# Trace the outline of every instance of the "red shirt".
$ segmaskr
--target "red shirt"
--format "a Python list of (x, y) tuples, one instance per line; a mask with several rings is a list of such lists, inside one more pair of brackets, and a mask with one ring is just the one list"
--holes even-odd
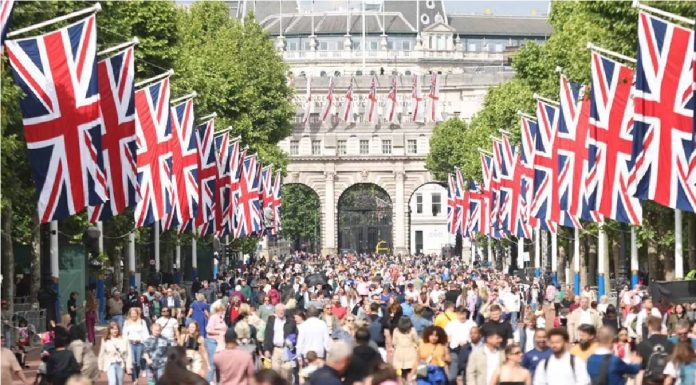
[(347, 309), (339, 305), (338, 306), (334, 305), (332, 305), (331, 311), (332, 313), (337, 319), (342, 320), (345, 316), (347, 313)]

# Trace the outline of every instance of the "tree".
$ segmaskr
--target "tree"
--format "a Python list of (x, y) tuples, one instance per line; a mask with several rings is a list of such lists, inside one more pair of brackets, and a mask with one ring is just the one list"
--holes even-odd
[(317, 194), (312, 189), (305, 185), (299, 184), (287, 184), (283, 186), (283, 206), (281, 212), (281, 220), (282, 226), (281, 235), (285, 238), (293, 241), (296, 247), (299, 247), (301, 241), (305, 240), (315, 244), (319, 239), (321, 223), (321, 219), (320, 215), (321, 209), (319, 198)]

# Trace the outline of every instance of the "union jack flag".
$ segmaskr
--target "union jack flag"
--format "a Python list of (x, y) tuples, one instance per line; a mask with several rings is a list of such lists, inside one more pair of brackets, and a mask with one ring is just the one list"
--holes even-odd
[[(519, 147), (517, 160), (514, 173), (515, 186), (519, 186), (519, 193), (513, 193), (513, 205), (512, 212), (514, 216), (516, 211), (516, 219), (511, 222), (512, 226), (509, 231), (516, 236), (532, 239), (532, 229), (538, 225), (538, 221), (530, 215), (530, 205), (532, 197), (534, 174), (533, 170), (534, 150), (534, 142), (532, 132), (538, 130), (538, 125), (536, 120), (527, 116), (521, 116), (521, 143)], [(517, 210), (513, 207), (516, 203)]]
[(354, 100), (353, 85), (353, 81), (351, 78), (348, 89), (345, 95), (345, 99), (344, 101), (342, 117), (344, 121), (348, 123), (352, 123), (355, 121), (354, 116)]
[(517, 212), (516, 214), (517, 206), (515, 200), (516, 195), (519, 195), (519, 186), (515, 185), (514, 176), (518, 153), (516, 154), (513, 147), (510, 143), (508, 136), (504, 134), (502, 139), (494, 139), (493, 148), (494, 159), (498, 173), (499, 187), (498, 193), (499, 199), (498, 222), (499, 229), (508, 233), (516, 220)]
[(536, 131), (531, 132), (535, 145), (533, 166), (534, 170), (534, 186), (530, 212), (532, 216), (538, 218), (542, 229), (551, 232), (556, 232), (556, 224), (560, 219), (560, 211), (557, 194), (557, 184), (554, 172), (557, 162), (554, 162), (553, 153), (553, 141), (558, 125), (558, 107), (539, 99), (537, 103), (537, 120)]
[(136, 227), (141, 227), (163, 219), (171, 209), (172, 202), (170, 196), (171, 186), (172, 153), (169, 145), (172, 137), (170, 122), (170, 96), (169, 77), (135, 91), (137, 151), (137, 163), (139, 192), (142, 199), (136, 204), (135, 215)]
[(14, 3), (14, 0), (3, 0), (0, 4), (0, 49), (5, 40), (7, 34), (7, 30), (9, 25)]
[(488, 196), (482, 188), (482, 186), (478, 185), (474, 182), (471, 182), (469, 186), (473, 188), (468, 191), (469, 196), (468, 200), (469, 204), (467, 213), (468, 221), (465, 233), (468, 237), (473, 238), (476, 233), (485, 235), (489, 234), (489, 220), (490, 216), (489, 209), (490, 205)]
[(273, 210), (273, 217), (274, 225), (272, 230), (272, 234), (276, 234), (280, 231), (281, 227), (281, 218), (282, 196), (282, 176), (281, 171), (277, 171), (273, 182), (272, 193), (272, 197), (271, 206)]
[[(629, 178), (634, 165), (632, 161), (633, 131), (634, 127), (633, 116), (633, 99), (631, 95), (632, 84), (634, 77), (634, 70), (627, 66), (593, 52), (591, 57), (592, 91), (590, 122), (590, 160), (589, 169), (594, 181), (594, 188), (590, 188), (589, 205), (605, 217), (629, 224), (638, 225), (642, 222), (642, 208), (639, 200), (630, 194)], [(596, 175), (602, 175), (601, 180), (597, 180)]]
[(560, 96), (558, 128), (554, 142), (553, 150), (556, 166), (555, 171), (559, 204), (559, 211), (561, 209), (560, 224), (567, 227), (582, 228), (579, 218), (583, 211), (588, 212), (587, 205), (587, 195), (585, 183), (586, 176), (585, 172), (588, 158), (588, 141), (590, 100), (585, 95), (585, 88), (568, 80), (566, 76), (560, 75)]
[(260, 197), (262, 208), (270, 207), (272, 204), (272, 187), (273, 169), (272, 165), (262, 167), (261, 173), (261, 180)]
[(310, 117), (313, 112), (314, 108), (314, 102), (311, 91), (311, 78), (307, 76), (306, 81), (305, 106), (303, 120), (303, 124), (306, 128), (310, 121)]
[(457, 204), (457, 197), (459, 194), (455, 181), (455, 175), (450, 173), (448, 177), (448, 226), (449, 234), (454, 235), (461, 233), (461, 221), (459, 218), (460, 213), (459, 208)]
[(412, 80), (412, 121), (414, 122), (421, 123), (425, 122), (425, 117), (423, 104), (424, 100), (421, 89), (421, 80), (420, 75), (414, 74)]
[(428, 119), (433, 122), (439, 122), (443, 121), (443, 119), (440, 105), (440, 101), (439, 78), (437, 73), (433, 72), (431, 75), (431, 78), (428, 96)]
[(45, 223), (67, 217), (79, 212), (89, 205), (97, 205), (105, 202), (108, 197), (106, 189), (106, 178), (103, 171), (101, 138), (102, 132), (96, 63), (96, 18), (92, 15), (67, 27), (35, 37), (7, 41), (6, 46), (13, 77), (24, 94), (20, 102), (23, 118), (24, 130), (33, 174), (39, 197), (37, 206), (40, 223)]
[(324, 106), (324, 110), (322, 114), (321, 122), (325, 122), (328, 117), (334, 113), (334, 82), (333, 77), (330, 77), (326, 99), (326, 105)]
[(369, 123), (375, 123), (377, 114), (376, 115), (377, 101), (378, 103), (377, 96), (377, 84), (376, 79), (374, 76), (371, 81), (370, 88), (368, 95), (368, 100), (367, 119)]
[(395, 77), (392, 77), (391, 83), (391, 87), (387, 97), (389, 101), (389, 113), (387, 117), (389, 123), (394, 124), (398, 123), (398, 113), (397, 86), (397, 81)]
[(235, 208), (235, 214), (234, 216), (236, 228), (240, 229), (239, 237), (249, 236), (261, 230), (261, 211), (259, 197), (260, 179), (258, 173), (258, 169), (255, 155), (251, 155), (244, 158), (242, 165), (242, 170), (239, 193), (237, 197), (238, 204)]
[(196, 128), (197, 136), (198, 168), (199, 180), (198, 184), (199, 190), (199, 199), (198, 210), (195, 223), (201, 236), (214, 233), (215, 219), (216, 186), (217, 172), (217, 164), (213, 141), (215, 128), (214, 127), (214, 119), (211, 119), (201, 124)]
[(639, 199), (650, 199), (667, 207), (696, 212), (696, 157), (694, 153), (694, 102), (693, 83), (694, 31), (671, 23), (641, 11), (639, 15), (638, 36), (638, 56), (634, 93), (635, 113), (633, 149), (635, 194)]
[(136, 172), (136, 143), (134, 97), (134, 48), (130, 47), (110, 57), (100, 61), (97, 66), (101, 111), (104, 127), (101, 141), (103, 151), (104, 167), (107, 183), (108, 202), (95, 206), (89, 206), (89, 218), (92, 223), (100, 220), (104, 220), (121, 213), (127, 208), (135, 205), (138, 198), (137, 193), (138, 186)]
[(173, 207), (163, 223), (163, 230), (165, 231), (173, 226), (179, 224), (179, 233), (192, 228), (192, 222), (197, 213), (199, 200), (198, 171), (199, 154), (198, 154), (196, 133), (194, 129), (194, 117), (193, 100), (189, 99), (172, 107), (171, 116), (173, 125), (172, 138), (170, 145), (172, 152), (172, 180), (171, 187)]
[(487, 220), (488, 224), (485, 234), (497, 239), (501, 236), (498, 223), (499, 199), (499, 179), (497, 174), (496, 165), (492, 156), (481, 153), (481, 159), (483, 180), (482, 193), (488, 205), (486, 212), (490, 216)]
[(230, 231), (236, 239), (239, 237), (239, 233), (241, 229), (235, 227), (234, 215), (235, 215), (238, 204), (238, 197), (239, 193), (243, 159), (246, 157), (247, 150), (241, 148), (241, 143), (236, 139), (230, 146), (230, 169), (231, 181), (230, 196), (231, 204), (227, 214), (229, 223), (228, 226)]
[(467, 229), (469, 220), (468, 214), (469, 198), (469, 193), (467, 189), (466, 182), (459, 168), (456, 168), (455, 173), (455, 179), (456, 195), (455, 195), (457, 214), (457, 218), (460, 223), (457, 227), (460, 235), (466, 235), (465, 229)]
[(229, 132), (225, 132), (214, 137), (214, 149), (216, 156), (216, 163), (217, 167), (216, 178), (216, 192), (215, 215), (215, 232), (217, 236), (222, 236), (228, 234), (227, 219), (225, 215), (229, 213), (231, 203), (230, 198), (231, 181), (230, 164), (231, 155), (230, 150)]

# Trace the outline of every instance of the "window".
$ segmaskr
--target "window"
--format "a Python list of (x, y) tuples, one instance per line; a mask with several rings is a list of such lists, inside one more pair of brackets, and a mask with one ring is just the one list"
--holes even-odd
[(359, 151), (361, 155), (365, 155), (369, 154), (369, 140), (360, 140), (359, 145)]
[(346, 140), (338, 140), (337, 143), (337, 154), (340, 155), (346, 155), (347, 153), (347, 144)]
[(410, 51), (411, 49), (411, 42), (409, 41), (402, 41), (401, 46), (402, 50), (406, 51)]
[(319, 48), (317, 49), (324, 51), (328, 50), (328, 43), (326, 42), (320, 42), (319, 44)]
[(391, 154), (392, 152), (392, 144), (391, 140), (382, 140), (382, 153), (385, 154)]
[(292, 140), (290, 143), (290, 155), (298, 155), (299, 153), (299, 142), (296, 140)]
[(297, 49), (297, 42), (292, 41), (294, 42), (288, 42), (288, 50), (291, 51), (296, 51)]
[(432, 212), (433, 216), (436, 216), (440, 214), (441, 210), (441, 194), (439, 193), (433, 193), (432, 196)]
[(422, 194), (418, 193), (417, 195), (416, 193), (416, 213), (418, 214), (422, 214), (423, 212), (423, 198)]
[(414, 139), (411, 139), (407, 140), (407, 150), (409, 154), (416, 154), (417, 152), (417, 141)]
[(371, 41), (370, 44), (370, 50), (377, 50), (378, 48), (378, 42), (376, 41)]
[(321, 153), (321, 141), (319, 140), (312, 140), (311, 144), (312, 148), (311, 146), (312, 155), (320, 155)]

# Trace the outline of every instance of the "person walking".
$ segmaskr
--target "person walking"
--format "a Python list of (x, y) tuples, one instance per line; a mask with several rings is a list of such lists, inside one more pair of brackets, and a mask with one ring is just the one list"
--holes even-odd
[(497, 304), (493, 303), (488, 308), (488, 320), (484, 322), (481, 328), (482, 334), (485, 336), (495, 333), (503, 337), (502, 343), (501, 347), (505, 347), (507, 344), (512, 343), (514, 339), (513, 330), (510, 323), (501, 319), (502, 311), (501, 307)]
[(210, 367), (207, 378), (209, 382), (212, 381), (215, 371), (214, 357), (216, 352), (222, 351), (225, 347), (225, 333), (228, 328), (224, 320), (225, 310), (224, 304), (220, 301), (216, 301), (211, 307), (212, 314), (209, 319), (206, 329), (208, 337), (205, 339)]
[(687, 342), (679, 342), (674, 348), (670, 359), (665, 368), (664, 373), (665, 374), (664, 385), (694, 385), (696, 382), (696, 354), (691, 344)]
[(448, 345), (451, 357), (451, 361), (448, 373), (448, 377), (451, 382), (455, 380), (459, 373), (465, 370), (465, 368), (459, 366), (460, 361), (458, 357), (461, 350), (470, 340), (470, 331), (476, 324), (474, 321), (469, 319), (470, 312), (464, 305), (460, 305), (456, 310), (456, 318), (449, 322), (444, 329), (448, 337)]
[(590, 300), (585, 296), (580, 296), (580, 307), (571, 312), (568, 318), (567, 326), (571, 342), (573, 343), (578, 342), (579, 337), (577, 331), (581, 325), (585, 324), (593, 326), (596, 330), (603, 326), (602, 318), (597, 310), (590, 308)]
[(673, 344), (669, 341), (668, 337), (662, 334), (662, 322), (660, 317), (652, 316), (647, 319), (648, 333), (648, 337), (639, 344), (636, 349), (642, 360), (641, 366), (644, 371), (643, 376), (643, 385), (662, 385), (664, 382), (664, 370), (667, 364), (669, 355), (672, 354)]
[(490, 385), (494, 372), (504, 361), (504, 353), (500, 349), (503, 339), (504, 331), (492, 328), (485, 335), (485, 345), (480, 349), (473, 350), (469, 357), (466, 370), (466, 384), (471, 385)]
[(85, 341), (86, 337), (85, 329), (84, 325), (78, 325), (71, 328), (69, 332), (71, 341), (67, 349), (73, 353), (76, 361), (80, 367), (80, 373), (93, 381), (96, 381), (99, 375), (98, 359), (94, 352), (92, 343)]
[(124, 381), (124, 369), (126, 374), (130, 375), (133, 361), (130, 344), (121, 334), (121, 329), (116, 321), (111, 321), (108, 326), (107, 333), (100, 345), (100, 351), (98, 357), (98, 366), (100, 371), (106, 372), (107, 375), (108, 385), (123, 385)]
[(111, 320), (117, 322), (119, 329), (122, 329), (124, 320), (123, 315), (124, 304), (119, 291), (114, 291), (111, 297), (107, 302), (107, 314)]
[(177, 319), (173, 316), (172, 312), (173, 310), (167, 306), (163, 306), (161, 309), (161, 316), (154, 322), (161, 326), (162, 334), (163, 337), (168, 339), (171, 345), (176, 345), (180, 338), (179, 325)]
[(284, 359), (284, 353), (285, 339), (289, 336), (293, 334), (297, 335), (298, 331), (294, 319), (286, 316), (286, 310), (284, 304), (277, 304), (275, 307), (275, 314), (268, 317), (264, 335), (263, 346), (264, 357), (271, 361), (272, 369), (278, 372), (285, 380), (290, 380), (291, 374), (289, 370), (283, 365)]
[(143, 342), (149, 337), (149, 333), (147, 325), (140, 315), (140, 307), (131, 307), (128, 312), (128, 318), (124, 321), (123, 332), (122, 330), (123, 335), (130, 345), (130, 349), (133, 359), (131, 367), (132, 369), (131, 375), (133, 383), (138, 379), (141, 369), (140, 364), (142, 356), (143, 346)]
[(170, 348), (167, 354), (165, 369), (161, 377), (157, 381), (156, 385), (210, 385), (204, 378), (197, 374), (190, 371), (187, 367), (188, 355), (183, 347), (176, 346), (171, 348)]
[(342, 378), (349, 366), (351, 360), (353, 349), (350, 344), (342, 341), (335, 341), (329, 348), (327, 352), (325, 365), (314, 372), (310, 377), (308, 381), (309, 385), (343, 385)]
[[(209, 315), (209, 307), (206, 301), (206, 296), (202, 292), (198, 292), (195, 297), (196, 299), (191, 305), (188, 312), (187, 317), (197, 322), (200, 327), (200, 334), (204, 339), (207, 335), (206, 328)], [(204, 288), (202, 291), (205, 289), (205, 285), (208, 281), (204, 281)]]
[(419, 385), (437, 385), (448, 384), (446, 369), (451, 360), (447, 343), (447, 336), (442, 328), (435, 326), (430, 326), (424, 330), (421, 343), (418, 348), (416, 359), (412, 367), (417, 369), (411, 372), (411, 377), (416, 379)]
[(523, 355), (522, 364), (523, 367), (529, 370), (533, 377), (539, 363), (550, 357), (552, 353), (551, 349), (547, 345), (547, 333), (545, 329), (541, 328), (535, 330), (533, 337), (534, 344), (534, 348)]
[(410, 319), (406, 316), (402, 316), (393, 332), (392, 339), (392, 347), (394, 352), (393, 365), (394, 369), (398, 371), (402, 378), (406, 379), (412, 370), (413, 364), (416, 360), (417, 350), (419, 343), (418, 336)]
[(166, 361), (167, 350), (172, 346), (172, 343), (162, 335), (162, 328), (160, 324), (154, 323), (152, 326), (152, 335), (144, 341), (143, 356), (147, 367), (145, 367), (148, 380), (148, 385), (154, 384), (163, 374)]
[(546, 359), (539, 363), (533, 377), (533, 385), (553, 385), (557, 384), (570, 385), (588, 385), (592, 382), (587, 372), (586, 363), (582, 359), (570, 354), (568, 350), (570, 336), (565, 328), (553, 328), (548, 331), (548, 341), (552, 354)]
[(207, 352), (205, 348), (205, 341), (201, 333), (200, 325), (195, 321), (191, 321), (187, 328), (187, 333), (182, 335), (179, 345), (185, 348), (186, 354), (189, 359), (187, 366), (189, 370), (203, 377), (207, 375), (209, 368), (207, 361)]
[(46, 377), (51, 385), (64, 385), (68, 378), (73, 375), (80, 373), (80, 367), (71, 351), (67, 350), (70, 338), (68, 330), (60, 326), (55, 328), (54, 333), (55, 334), (54, 341), (55, 351), (49, 357), (46, 363)]
[(532, 385), (532, 377), (529, 371), (521, 365), (523, 354), (521, 346), (517, 343), (513, 343), (505, 348), (505, 359), (502, 365), (496, 368), (488, 385)]
[(97, 318), (98, 304), (95, 294), (93, 289), (90, 288), (87, 293), (86, 297), (85, 312), (85, 320), (87, 339), (93, 346), (96, 343), (95, 328)]
[(637, 375), (641, 368), (640, 363), (640, 357), (634, 356), (631, 364), (627, 364), (620, 358), (614, 355), (612, 351), (615, 336), (613, 327), (605, 326), (599, 329), (597, 337), (598, 346), (594, 353), (587, 359), (587, 367), (588, 373), (593, 380), (593, 384), (614, 385), (624, 385), (625, 381), (624, 376)]
[(214, 361), (215, 367), (219, 369), (220, 379), (219, 385), (242, 385), (253, 384), (253, 378), (255, 373), (254, 364), (251, 354), (246, 351), (237, 348), (237, 333), (231, 328), (224, 333), (224, 348), (216, 352), (214, 356)]
[(297, 350), (297, 354), (304, 358), (309, 351), (314, 351), (321, 360), (326, 356), (326, 352), (332, 341), (327, 324), (319, 318), (320, 312), (317, 308), (311, 307), (307, 310), (308, 319), (298, 326), (297, 342), (296, 346)]

